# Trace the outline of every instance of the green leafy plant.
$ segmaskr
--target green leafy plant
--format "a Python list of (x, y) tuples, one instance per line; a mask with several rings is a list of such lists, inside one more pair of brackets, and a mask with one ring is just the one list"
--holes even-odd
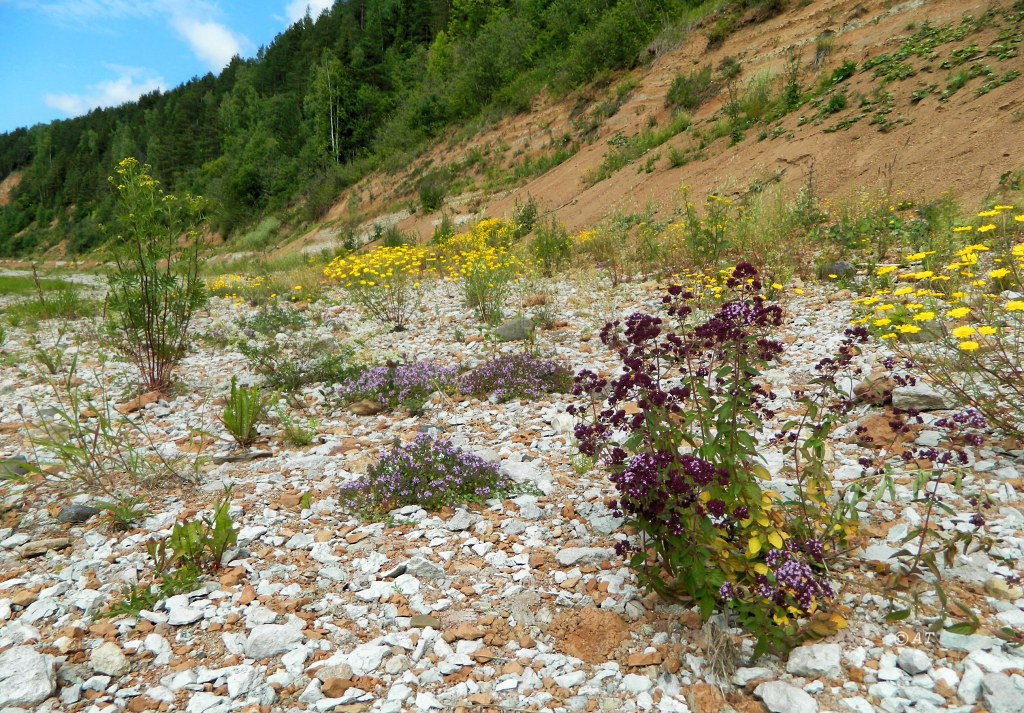
[[(205, 289), (198, 270), (202, 242), (198, 228), (201, 224), (203, 201), (188, 194), (181, 198), (163, 192), (150, 174), (150, 167), (126, 157), (116, 167), (116, 176), (109, 178), (117, 192), (116, 232), (111, 248), (115, 266), (109, 277), (110, 325), (118, 346), (136, 364), (143, 387), (150, 390), (169, 388), (174, 372), (188, 345), (190, 324), (194, 313), (206, 303)], [(179, 243), (183, 235), (185, 240), (184, 247)]]
[(512, 220), (518, 237), (524, 237), (533, 230), (537, 222), (538, 216), (538, 207), (536, 201), (532, 195), (528, 195), (526, 202), (520, 202), (517, 198), (512, 213)]
[(242, 320), (241, 325), (242, 330), (252, 330), (264, 336), (273, 336), (279, 333), (299, 330), (307, 326), (309, 321), (301, 312), (288, 306), (273, 302), (262, 306), (256, 313)]
[(58, 375), (63, 370), (63, 353), (60, 347), (59, 339), (54, 348), (48, 348), (44, 347), (36, 340), (32, 340), (31, 346), (33, 359), (52, 376)]
[(66, 283), (53, 290), (39, 292), (34, 299), (18, 301), (6, 306), (5, 313), (8, 322), (13, 325), (35, 328), (43, 321), (54, 320), (75, 320), (95, 313), (97, 305), (96, 300), (84, 298), (77, 287)]
[(319, 426), (319, 422), (313, 418), (309, 418), (302, 420), (296, 419), (292, 417), (286, 412), (282, 410), (278, 412), (278, 417), (282, 424), (284, 429), (284, 439), (286, 443), (292, 446), (299, 447), (307, 446), (314, 442)]
[(712, 81), (712, 68), (710, 64), (700, 69), (691, 71), (687, 74), (678, 74), (673, 80), (666, 97), (666, 103), (674, 109), (692, 112), (699, 108), (703, 103), (713, 97), (717, 90)]
[[(29, 434), (37, 463), (55, 458), (63, 467), (59, 472), (48, 473), (44, 482), (66, 492), (101, 493), (113, 501), (127, 488), (139, 487), (169, 480), (191, 482), (197, 480), (199, 459), (181, 455), (169, 456), (155, 446), (144, 419), (131, 419), (119, 414), (100, 386), (100, 397), (92, 397), (86, 388), (76, 381), (77, 359), (76, 354), (57, 377), (47, 377), (50, 394), (46, 406), (46, 416), (38, 419), (38, 427)], [(30, 418), (26, 410), (20, 407), (22, 418), (26, 420)]]
[(136, 585), (128, 589), (123, 599), (108, 610), (106, 616), (135, 615), (143, 609), (150, 609), (161, 599), (195, 589), (202, 575), (215, 572), (221, 568), (223, 559), (228, 550), (237, 544), (238, 533), (230, 514), (231, 488), (226, 488), (222, 497), (213, 509), (213, 513), (197, 519), (175, 523), (169, 536), (147, 542), (147, 551), (154, 564), (154, 582), (147, 585)]
[(533, 256), (541, 265), (545, 275), (550, 276), (559, 270), (569, 257), (571, 250), (571, 241), (568, 231), (553, 216), (550, 221), (540, 223), (536, 228), (534, 237), (530, 245)]
[(352, 362), (353, 350), (348, 346), (322, 340), (291, 338), (282, 340), (258, 338), (256, 332), (244, 333), (245, 339), (237, 344), (237, 348), (261, 378), (264, 386), (291, 393), (311, 384), (320, 383), (331, 385), (347, 380), (360, 372), (362, 368)]
[(258, 437), (258, 427), (266, 418), (271, 404), (276, 401), (277, 394), (264, 395), (260, 386), (247, 387), (238, 385), (236, 377), (232, 377), (230, 393), (221, 418), (223, 424), (238, 444), (243, 447), (250, 447)]
[(190, 568), (199, 573), (214, 572), (222, 567), (222, 559), (229, 548), (237, 544), (237, 532), (230, 514), (231, 489), (227, 488), (222, 498), (214, 507), (213, 514), (199, 519), (176, 523), (167, 539), (148, 542), (147, 550), (157, 566), (157, 571), (165, 571), (170, 567)]
[(118, 493), (112, 501), (96, 501), (95, 507), (106, 514), (106, 518), (110, 529), (117, 531), (128, 531), (138, 522), (150, 514), (142, 498)]

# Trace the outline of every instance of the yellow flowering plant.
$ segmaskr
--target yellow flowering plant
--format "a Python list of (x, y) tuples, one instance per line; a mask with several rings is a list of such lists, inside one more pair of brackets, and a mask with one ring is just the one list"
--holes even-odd
[(335, 258), (324, 270), (324, 275), (340, 284), (354, 304), (369, 318), (392, 325), (396, 332), (404, 329), (421, 299), (423, 281), (434, 260), (433, 254), (427, 246), (403, 245), (395, 247), (381, 247), (366, 253), (361, 253)]
[(207, 297), (199, 271), (199, 257), (203, 244), (201, 230), (204, 200), (187, 194), (181, 197), (164, 193), (150, 173), (150, 167), (129, 156), (119, 162), (109, 180), (116, 192), (117, 206), (114, 238), (111, 249), (115, 267), (109, 277), (108, 304), (110, 308), (108, 323), (117, 345), (137, 366), (143, 388), (148, 390), (165, 389), (171, 385), (174, 371), (186, 352), (192, 316), (205, 304)]
[(1024, 439), (1024, 381), (1019, 376), (1024, 354), (1024, 215), (1011, 215), (1012, 206), (997, 206), (978, 215), (985, 222), (979, 226), (962, 225), (951, 229), (960, 239), (975, 241), (960, 248), (951, 262), (932, 271), (906, 270), (897, 273), (899, 288), (856, 300), (862, 313), (855, 323), (865, 325), (880, 338), (893, 344), (897, 351), (913, 360), (934, 382), (956, 396), (962, 403), (978, 410), (992, 424), (1008, 434)]
[(503, 248), (485, 246), (477, 249), (463, 251), (451, 257), (447, 263), (447, 278), (460, 285), (466, 302), (474, 311), (479, 321), (489, 324), (496, 324), (501, 320), (505, 304), (510, 296), (515, 282), (524, 274), (526, 266), (523, 262)]

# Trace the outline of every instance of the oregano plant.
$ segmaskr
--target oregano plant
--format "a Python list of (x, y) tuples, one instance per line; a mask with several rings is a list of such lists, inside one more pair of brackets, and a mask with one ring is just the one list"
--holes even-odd
[(812, 515), (819, 518), (826, 506), (812, 511), (790, 506), (779, 493), (762, 485), (770, 477), (758, 454), (758, 437), (774, 414), (775, 393), (761, 380), (764, 370), (780, 356), (784, 348), (771, 335), (784, 322), (781, 308), (765, 299), (755, 268), (740, 262), (723, 281), (723, 300), (708, 312), (699, 295), (678, 285), (670, 286), (663, 298), (665, 317), (638, 313), (604, 326), (600, 337), (621, 359), (620, 375), (607, 380), (586, 369), (577, 375), (573, 393), (586, 398), (587, 406), (572, 409), (585, 420), (575, 428), (581, 454), (603, 461), (619, 494), (615, 507), (639, 536), (618, 544), (643, 585), (666, 597), (687, 599), (698, 605), (705, 620), (717, 610), (730, 611), (744, 628), (757, 637), (755, 653), (787, 650), (814, 632), (804, 624), (816, 614), (820, 619), (834, 594), (826, 578), (824, 542), (811, 534), (820, 528), (794, 526), (795, 520)]

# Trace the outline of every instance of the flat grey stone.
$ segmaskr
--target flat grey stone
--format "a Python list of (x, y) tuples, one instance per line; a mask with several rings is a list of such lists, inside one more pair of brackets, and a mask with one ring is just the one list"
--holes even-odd
[(892, 402), (894, 408), (902, 410), (929, 411), (934, 410), (947, 410), (956, 407), (956, 402), (952, 397), (926, 384), (921, 383), (911, 386), (900, 386), (893, 389)]
[(849, 711), (853, 713), (875, 713), (876, 709), (868, 700), (862, 697), (854, 697), (850, 698), (842, 699), (839, 702), (841, 711)]
[(58, 514), (57, 521), (63, 524), (80, 524), (85, 522), (100, 512), (99, 509), (83, 504), (72, 504), (62, 508)]
[(943, 630), (939, 636), (939, 643), (944, 648), (970, 653), (976, 651), (992, 649), (1001, 647), (1002, 641), (998, 638), (976, 634), (964, 635)]
[(841, 647), (837, 644), (820, 643), (822, 644), (805, 645), (798, 647), (791, 652), (787, 667), (787, 672), (794, 675), (812, 678), (836, 678), (842, 674), (841, 659), (842, 654)]
[(286, 652), (293, 648), (303, 640), (304, 636), (301, 630), (293, 626), (278, 624), (263, 624), (253, 628), (245, 642), (244, 649), (246, 657), (258, 660), (266, 659)]
[(130, 669), (130, 663), (118, 645), (112, 642), (106, 642), (91, 652), (89, 662), (91, 668), (98, 673), (116, 677), (124, 676)]
[(471, 513), (464, 509), (459, 508), (446, 523), (447, 529), (454, 532), (464, 531), (470, 528), (474, 523), (474, 519)]
[(168, 614), (168, 618), (167, 623), (172, 626), (182, 626), (194, 623), (202, 619), (204, 615), (202, 608), (185, 606), (171, 608)]
[(737, 686), (742, 688), (751, 682), (760, 679), (766, 679), (775, 677), (776, 673), (771, 669), (764, 667), (741, 667), (736, 670), (731, 679), (732, 683)]
[(53, 658), (38, 653), (31, 646), (14, 646), (0, 654), (0, 708), (11, 707), (34, 707), (53, 695), (56, 689), (56, 679)]
[(530, 338), (533, 332), (535, 326), (533, 320), (527, 317), (521, 317), (508, 320), (499, 326), (496, 330), (496, 334), (500, 341), (506, 342), (511, 341), (522, 341)]
[(573, 415), (566, 413), (560, 413), (552, 417), (550, 424), (556, 435), (568, 435), (574, 432), (576, 420)]
[(924, 652), (915, 648), (904, 647), (899, 650), (897, 661), (897, 666), (911, 675), (927, 672), (931, 667), (931, 662), (929, 656)]
[(410, 628), (429, 628), (440, 629), (441, 623), (437, 617), (425, 614), (418, 614), (411, 617), (410, 624)]
[(185, 709), (185, 713), (225, 713), (230, 709), (231, 703), (230, 699), (223, 696), (218, 696), (204, 691), (200, 691), (192, 694)]
[(1024, 691), (1015, 685), (1009, 677), (1001, 674), (987, 674), (982, 681), (982, 697), (988, 711), (992, 713), (1024, 713)]
[(853, 277), (856, 273), (856, 269), (854, 265), (846, 261), (839, 260), (827, 262), (821, 265), (818, 269), (817, 274), (819, 279), (836, 279), (829, 276), (834, 275), (838, 278)]
[(562, 549), (556, 554), (555, 558), (559, 565), (568, 567), (578, 564), (584, 564), (597, 565), (604, 561), (614, 559), (614, 550), (606, 548), (588, 547), (574, 547)]
[(755, 695), (761, 699), (772, 713), (817, 713), (818, 708), (816, 702), (808, 693), (797, 687), (778, 681), (761, 683), (755, 690)]
[(431, 579), (435, 580), (444, 578), (446, 576), (443, 568), (436, 564), (421, 557), (413, 557), (406, 565), (406, 572), (422, 579)]

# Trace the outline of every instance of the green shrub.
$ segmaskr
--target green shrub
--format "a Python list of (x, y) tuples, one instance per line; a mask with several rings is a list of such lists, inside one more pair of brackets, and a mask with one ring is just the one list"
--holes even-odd
[(263, 340), (256, 339), (254, 334), (238, 344), (237, 349), (249, 362), (252, 369), (261, 375), (263, 386), (292, 393), (307, 385), (319, 383), (331, 385), (344, 381), (361, 371), (361, 367), (352, 363), (353, 350), (331, 341), (311, 339), (278, 341), (277, 339)]
[(568, 232), (553, 215), (549, 221), (540, 223), (536, 228), (535, 234), (530, 246), (534, 259), (541, 263), (544, 274), (550, 276), (560, 269), (570, 255), (572, 243)]
[(228, 549), (237, 543), (237, 532), (230, 514), (231, 489), (226, 489), (224, 495), (214, 508), (212, 515), (175, 524), (170, 535), (166, 539), (149, 542), (147, 548), (158, 572), (164, 572), (173, 567), (188, 568), (200, 573), (212, 572), (221, 568), (223, 558)]
[(444, 169), (432, 171), (421, 178), (418, 184), (418, 192), (420, 203), (424, 211), (433, 212), (440, 209), (451, 184), (452, 176), (450, 169)]
[(235, 250), (244, 251), (263, 251), (275, 242), (281, 223), (280, 219), (272, 216), (263, 219), (253, 230), (231, 241), (231, 245)]
[(853, 61), (847, 60), (834, 70), (831, 75), (829, 81), (830, 85), (836, 85), (843, 82), (853, 76), (857, 69), (857, 63)]
[(836, 94), (831, 97), (825, 107), (825, 112), (828, 114), (834, 114), (846, 108), (847, 104), (847, 96), (844, 92), (839, 94)]
[(528, 195), (527, 199), (523, 204), (517, 199), (513, 208), (511, 220), (514, 225), (517, 239), (529, 234), (535, 227), (538, 215), (538, 209), (537, 204), (532, 195)]
[(667, 105), (678, 111), (683, 110), (692, 112), (699, 108), (702, 104), (714, 96), (718, 88), (712, 83), (712, 65), (707, 65), (699, 70), (694, 70), (685, 75), (681, 74), (676, 75), (666, 96)]
[(777, 100), (773, 93), (775, 81), (773, 75), (767, 71), (757, 72), (748, 82), (739, 100), (739, 109), (747, 124), (754, 124), (770, 118), (776, 106)]
[(222, 499), (215, 505), (212, 515), (174, 524), (170, 536), (147, 542), (147, 551), (153, 562), (154, 583), (147, 585), (135, 585), (128, 589), (123, 599), (111, 607), (105, 616), (136, 615), (144, 609), (153, 609), (157, 602), (171, 596), (195, 590), (203, 573), (213, 573), (221, 568), (224, 556), (230, 548), (237, 544), (238, 533), (230, 514), (230, 489), (226, 489)]

